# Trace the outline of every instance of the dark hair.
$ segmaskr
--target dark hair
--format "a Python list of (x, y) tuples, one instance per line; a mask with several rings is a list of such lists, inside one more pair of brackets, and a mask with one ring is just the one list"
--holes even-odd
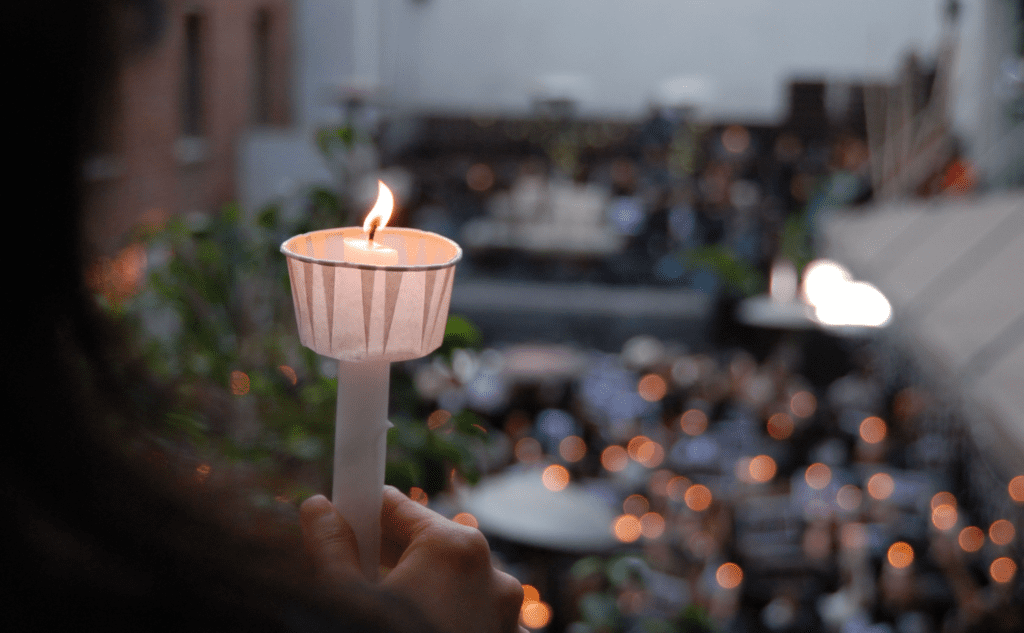
[(29, 192), (31, 205), (12, 205), (8, 215), (29, 221), (8, 237), (6, 381), (10, 406), (0, 447), (0, 502), (6, 510), (1, 530), (5, 586), (0, 588), (5, 627), (13, 631), (74, 629), (125, 630), (298, 630), (423, 631), (412, 605), (395, 609), (398, 599), (366, 585), (329, 588), (314, 587), (301, 561), (297, 527), (226, 511), (228, 497), (182, 483), (158, 456), (136, 432), (147, 411), (138, 394), (153, 398), (141, 371), (124, 366), (121, 339), (98, 309), (83, 279), (85, 256), (82, 241), (82, 159), (100, 126), (103, 95), (111, 92), (120, 46), (119, 24), (129, 0), (92, 0), (51, 7), (20, 2), (6, 24), (28, 48), (25, 61), (7, 56), (25, 75), (12, 81), (11, 99), (17, 106), (8, 124), (28, 134), (11, 148), (28, 173), (13, 175), (11, 187)]

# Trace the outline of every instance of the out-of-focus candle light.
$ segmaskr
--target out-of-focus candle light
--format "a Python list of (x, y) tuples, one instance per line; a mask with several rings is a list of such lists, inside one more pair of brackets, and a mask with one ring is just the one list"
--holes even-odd
[(471, 514), (467, 512), (462, 512), (455, 515), (452, 520), (456, 523), (473, 528), (478, 528), (479, 525), (477, 519)]
[(735, 563), (727, 562), (718, 567), (716, 571), (716, 581), (723, 589), (733, 589), (737, 587), (742, 583), (743, 577), (743, 571), (741, 567)]
[(933, 509), (932, 514), (932, 522), (935, 527), (943, 531), (947, 531), (951, 529), (956, 525), (957, 519), (957, 511), (955, 506), (948, 504), (940, 504)]
[(683, 496), (687, 507), (696, 512), (701, 512), (708, 509), (713, 501), (713, 496), (709, 488), (701, 484), (696, 484), (689, 487)]
[(543, 454), (543, 449), (539, 441), (531, 437), (524, 437), (517, 442), (514, 449), (514, 454), (517, 460), (523, 463), (533, 463), (539, 461)]
[(688, 435), (693, 436), (699, 436), (707, 429), (708, 423), (707, 415), (702, 411), (698, 409), (690, 409), (683, 413), (680, 419), (680, 426), (682, 431)]
[(632, 543), (639, 539), (642, 534), (642, 529), (640, 519), (632, 514), (625, 514), (618, 517), (613, 521), (612, 530), (614, 535), (620, 542), (627, 543)]
[(748, 468), (749, 476), (754, 482), (761, 483), (765, 483), (770, 481), (774, 478), (777, 471), (777, 466), (775, 460), (771, 457), (767, 455), (759, 455), (752, 458), (749, 463)]
[(639, 517), (646, 513), (649, 509), (649, 502), (643, 495), (637, 494), (633, 494), (626, 498), (623, 503), (623, 512)]
[(989, 569), (992, 579), (999, 583), (1007, 583), (1013, 578), (1017, 570), (1017, 565), (1010, 557), (1001, 557), (994, 560), (991, 564)]
[(575, 435), (571, 435), (563, 439), (559, 444), (559, 455), (568, 462), (573, 463), (580, 461), (586, 455), (586, 445), (583, 439)]
[(894, 491), (895, 487), (894, 481), (892, 477), (886, 473), (876, 473), (869, 478), (867, 485), (867, 489), (870, 496), (877, 500), (884, 500), (891, 496)]
[(644, 537), (648, 539), (655, 539), (660, 537), (665, 531), (665, 520), (660, 514), (653, 512), (648, 512), (640, 517), (641, 531)]
[(989, 532), (989, 538), (994, 544), (1002, 546), (1008, 544), (1014, 539), (1016, 530), (1013, 523), (1005, 519), (1000, 519), (995, 521), (990, 525)]
[(793, 419), (786, 413), (780, 412), (772, 415), (767, 422), (767, 432), (773, 439), (780, 440), (788, 439), (792, 435), (795, 426)]
[(602, 451), (601, 460), (602, 466), (607, 470), (611, 472), (618, 472), (624, 470), (628, 464), (629, 458), (627, 451), (623, 447), (616, 445), (611, 445)]
[(862, 502), (863, 495), (861, 490), (856, 486), (848, 484), (841, 487), (837, 493), (836, 501), (840, 508), (848, 512), (851, 512), (858, 509)]
[(544, 486), (549, 490), (556, 492), (564, 490), (568, 485), (570, 478), (569, 472), (565, 467), (555, 464), (545, 468), (542, 474), (542, 481)]
[(816, 410), (817, 404), (815, 396), (808, 391), (798, 391), (791, 397), (790, 404), (790, 408), (794, 416), (801, 418), (807, 418), (813, 415)]
[(1017, 475), (1008, 483), (1008, 493), (1012, 500), (1017, 503), (1024, 503), (1024, 475)]
[(831, 481), (832, 476), (831, 469), (826, 465), (822, 463), (814, 463), (807, 467), (805, 471), (805, 482), (812, 488), (818, 490), (824, 489)]
[(657, 402), (664, 398), (667, 392), (667, 383), (660, 375), (652, 373), (646, 375), (641, 378), (638, 384), (638, 394), (645, 400), (649, 402)]
[(941, 491), (932, 496), (930, 502), (930, 506), (932, 510), (941, 505), (950, 505), (955, 508), (957, 505), (957, 501), (954, 495), (947, 491)]
[(884, 440), (887, 434), (887, 425), (881, 418), (874, 416), (869, 416), (862, 421), (859, 428), (860, 436), (866, 443), (875, 444)]
[(971, 553), (976, 552), (982, 548), (984, 544), (985, 536), (984, 532), (981, 528), (974, 526), (967, 526), (961, 530), (958, 536), (958, 543), (963, 550)]
[(914, 552), (912, 546), (905, 542), (900, 541), (892, 544), (888, 550), (887, 555), (888, 562), (894, 567), (898, 569), (903, 569), (909, 566), (914, 561)]
[(666, 491), (669, 498), (676, 502), (680, 502), (684, 501), (686, 492), (689, 488), (691, 484), (690, 480), (682, 476), (675, 476), (669, 480), (666, 486)]

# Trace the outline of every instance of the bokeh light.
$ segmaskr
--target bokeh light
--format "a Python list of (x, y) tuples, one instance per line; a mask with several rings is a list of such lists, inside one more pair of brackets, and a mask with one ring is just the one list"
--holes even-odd
[(1008, 485), (1008, 492), (1011, 499), (1017, 503), (1024, 503), (1024, 475), (1018, 475), (1011, 480)]
[(494, 172), (488, 165), (481, 163), (477, 163), (468, 168), (466, 175), (466, 182), (468, 187), (474, 191), (481, 192), (487, 191), (493, 186), (495, 179)]
[(568, 462), (573, 463), (580, 461), (586, 454), (586, 442), (581, 438), (574, 435), (570, 435), (562, 440), (559, 445), (559, 455)]
[(903, 569), (909, 566), (914, 561), (914, 553), (913, 549), (908, 543), (900, 541), (892, 544), (889, 548), (887, 554), (888, 562), (894, 567), (898, 569)]
[(550, 622), (552, 614), (550, 607), (546, 603), (539, 601), (533, 601), (524, 605), (521, 611), (521, 621), (524, 626), (531, 629), (539, 629), (545, 627)]
[(743, 572), (741, 567), (735, 563), (729, 562), (723, 564), (717, 569), (715, 577), (717, 582), (722, 588), (729, 589), (733, 589), (739, 586), (743, 579)]
[(814, 395), (808, 391), (798, 391), (792, 397), (790, 401), (790, 410), (796, 417), (803, 418), (808, 418), (815, 413), (817, 406), (817, 401)]
[(564, 490), (568, 485), (570, 477), (568, 470), (564, 467), (560, 465), (554, 464), (545, 468), (542, 474), (542, 481), (544, 486), (549, 490), (556, 492)]
[(675, 476), (669, 480), (666, 486), (667, 495), (674, 501), (680, 502), (684, 501), (686, 492), (692, 484), (688, 478), (681, 476)]
[(230, 379), (230, 389), (232, 394), (237, 395), (244, 395), (248, 393), (250, 389), (250, 378), (245, 372), (235, 370), (231, 372)]
[(650, 440), (640, 445), (637, 451), (637, 461), (648, 468), (655, 468), (661, 465), (665, 457), (665, 452), (663, 447), (657, 442)]
[(708, 419), (706, 414), (702, 411), (698, 409), (690, 409), (683, 413), (680, 418), (680, 426), (682, 431), (688, 435), (693, 436), (698, 436), (705, 432), (708, 426)]
[(832, 474), (831, 469), (826, 465), (822, 463), (814, 463), (807, 467), (805, 474), (805, 482), (812, 488), (818, 490), (822, 490), (831, 482)]
[(993, 580), (999, 583), (1007, 583), (1013, 578), (1017, 570), (1017, 565), (1010, 557), (1001, 557), (994, 560), (991, 564), (989, 570), (991, 576)]
[(651, 494), (657, 496), (668, 496), (668, 484), (675, 475), (672, 471), (666, 469), (662, 469), (654, 472), (648, 480), (648, 488)]
[(208, 477), (212, 469), (209, 464), (201, 464), (197, 466), (195, 472), (196, 472), (195, 479), (200, 483), (204, 482)]
[(291, 385), (296, 385), (298, 378), (294, 369), (287, 365), (280, 365), (278, 368), (279, 371)]
[(945, 531), (952, 529), (956, 525), (957, 519), (957, 510), (955, 506), (948, 504), (940, 504), (933, 509), (932, 514), (932, 522), (934, 526), (940, 530)]
[(452, 520), (456, 523), (473, 528), (478, 528), (479, 524), (475, 516), (467, 512), (462, 512), (455, 515)]
[(639, 518), (631, 514), (625, 514), (616, 518), (613, 523), (612, 530), (614, 535), (620, 542), (627, 543), (632, 543), (639, 539), (642, 534), (642, 526)]
[(729, 152), (735, 154), (742, 154), (750, 147), (750, 135), (747, 129), (740, 125), (730, 125), (721, 133), (721, 142), (723, 147)]
[(772, 415), (767, 422), (767, 432), (773, 439), (780, 440), (788, 439), (793, 433), (795, 426), (793, 419), (786, 413), (780, 412)]
[(634, 437), (628, 442), (627, 447), (628, 456), (635, 461), (641, 461), (641, 448), (647, 443), (651, 441), (647, 436), (639, 435)]
[(414, 501), (424, 506), (428, 505), (429, 499), (427, 493), (423, 489), (414, 486), (410, 488), (409, 497)]
[(707, 509), (711, 504), (713, 500), (713, 496), (709, 488), (701, 484), (695, 484), (688, 488), (684, 496), (684, 500), (687, 506), (694, 511), (701, 512)]
[(870, 496), (877, 500), (883, 500), (889, 498), (895, 490), (895, 484), (893, 479), (888, 473), (876, 473), (869, 478), (867, 485), (867, 489)]
[(884, 440), (887, 434), (887, 424), (880, 418), (875, 416), (871, 416), (864, 419), (861, 423), (859, 429), (860, 437), (866, 442), (870, 444), (875, 444)]
[(932, 496), (930, 502), (930, 506), (932, 510), (941, 505), (950, 505), (956, 508), (957, 506), (957, 501), (954, 495), (947, 491), (941, 491)]
[(604, 449), (601, 455), (601, 462), (603, 467), (610, 472), (619, 472), (627, 467), (629, 456), (625, 448), (617, 445), (611, 445)]
[(633, 494), (626, 498), (623, 503), (623, 512), (639, 517), (648, 512), (650, 505), (647, 498), (639, 494)]
[(660, 375), (651, 373), (646, 375), (641, 378), (638, 384), (638, 394), (645, 400), (649, 402), (657, 402), (664, 398), (667, 392), (667, 383)]
[(773, 479), (777, 471), (777, 465), (774, 459), (767, 455), (759, 455), (751, 458), (748, 469), (750, 477), (753, 481), (760, 483), (765, 483)]
[(432, 430), (435, 430), (441, 427), (451, 420), (452, 416), (449, 411), (443, 409), (439, 409), (432, 412), (427, 418), (428, 428)]
[(976, 552), (983, 547), (985, 539), (984, 531), (980, 528), (975, 526), (967, 526), (961, 530), (958, 536), (958, 543), (963, 550), (967, 552)]
[(522, 585), (524, 596), (523, 603), (524, 605), (530, 602), (535, 602), (540, 601), (540, 595), (538, 590), (534, 586), (527, 584)]
[(989, 538), (995, 544), (1000, 546), (1009, 544), (1015, 538), (1015, 527), (1011, 522), (1005, 519), (1000, 519), (995, 521), (990, 525), (989, 532)]
[(660, 514), (653, 512), (649, 512), (640, 517), (641, 531), (644, 537), (648, 539), (655, 539), (661, 536), (665, 530), (665, 520)]
[(848, 484), (841, 487), (837, 492), (836, 501), (840, 508), (848, 512), (856, 511), (861, 505), (863, 498), (863, 493), (856, 485)]
[(523, 463), (533, 463), (539, 461), (543, 454), (543, 449), (539, 441), (531, 437), (524, 437), (517, 442), (514, 449), (514, 454), (517, 460)]

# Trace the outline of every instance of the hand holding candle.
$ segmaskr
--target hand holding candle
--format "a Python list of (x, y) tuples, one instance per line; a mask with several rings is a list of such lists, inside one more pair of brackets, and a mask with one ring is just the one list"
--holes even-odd
[(364, 226), (318, 231), (289, 238), (280, 248), (287, 258), (300, 342), (318, 353), (339, 360), (338, 399), (336, 421), (333, 502), (357, 534), (362, 572), (371, 580), (376, 578), (379, 561), (379, 523), (385, 459), (390, 362), (422, 357), (437, 349), (443, 340), (456, 262), (461, 258), (461, 248), (449, 239), (432, 233), (410, 229), (385, 228), (393, 206), (392, 194), (382, 182), (378, 201)]

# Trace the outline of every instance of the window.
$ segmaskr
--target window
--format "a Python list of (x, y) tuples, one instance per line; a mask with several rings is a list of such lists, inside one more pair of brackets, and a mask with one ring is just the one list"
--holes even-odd
[(182, 128), (182, 134), (186, 136), (201, 136), (204, 131), (203, 100), (203, 31), (204, 27), (202, 17), (197, 14), (190, 14), (185, 16), (184, 33), (184, 54), (183, 67), (181, 124)]

